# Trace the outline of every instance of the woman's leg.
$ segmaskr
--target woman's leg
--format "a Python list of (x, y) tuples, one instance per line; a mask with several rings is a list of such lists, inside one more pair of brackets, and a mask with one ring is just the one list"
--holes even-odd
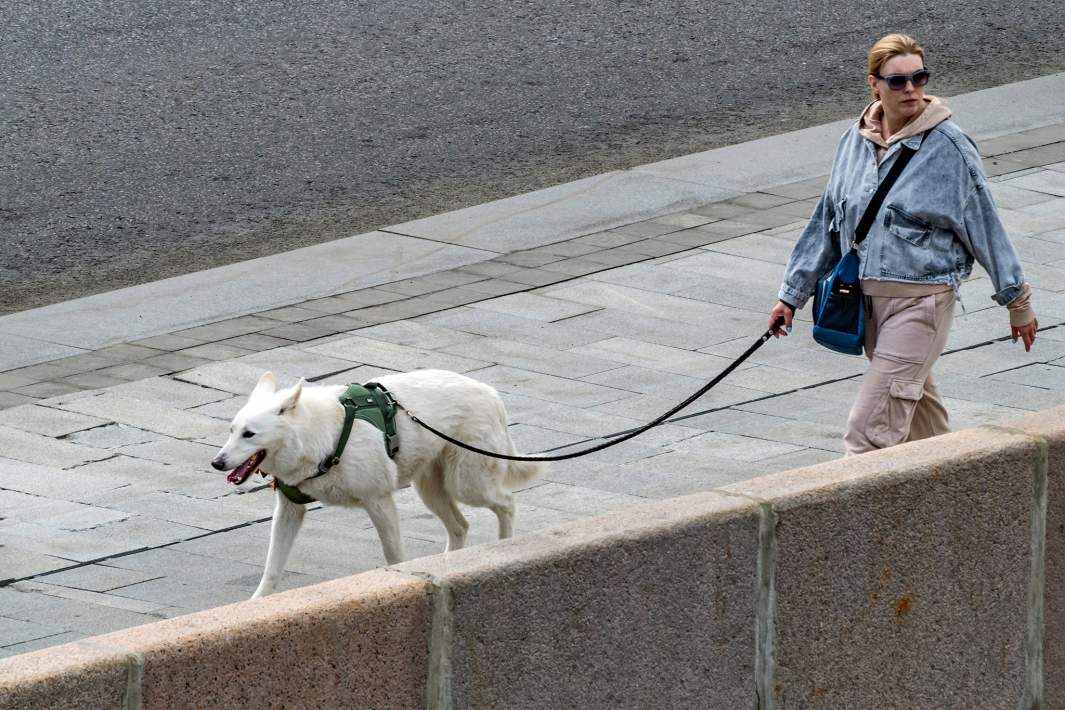
[(914, 441), (951, 432), (950, 431), (948, 414), (938, 389), (933, 381), (933, 377), (930, 372), (925, 381), (923, 395), (917, 404), (906, 441)]
[[(867, 354), (872, 344), (870, 367), (863, 380), (861, 389), (850, 414), (844, 442), (849, 455), (892, 446), (907, 440), (918, 405), (925, 393), (925, 385), (932, 366), (942, 351), (949, 333), (954, 297), (952, 291), (916, 298), (873, 297), (868, 299), (871, 338), (867, 338)], [(938, 397), (926, 405), (932, 431), (946, 428), (945, 412)]]

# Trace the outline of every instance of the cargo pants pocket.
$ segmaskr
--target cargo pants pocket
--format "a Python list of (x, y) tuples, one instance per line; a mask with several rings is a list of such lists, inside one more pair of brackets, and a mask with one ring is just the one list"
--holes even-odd
[(923, 395), (924, 382), (920, 381), (892, 377), (887, 394), (870, 415), (867, 434), (869, 441), (879, 448), (886, 448), (900, 443), (906, 439), (917, 404)]

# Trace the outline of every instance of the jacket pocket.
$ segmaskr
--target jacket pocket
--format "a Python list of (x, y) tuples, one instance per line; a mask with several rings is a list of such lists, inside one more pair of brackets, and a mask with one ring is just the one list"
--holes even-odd
[(877, 447), (886, 448), (900, 443), (906, 439), (917, 403), (923, 395), (924, 381), (894, 378), (890, 382), (888, 394), (872, 413), (869, 420), (868, 439)]
[(933, 230), (932, 225), (906, 212), (895, 205), (888, 205), (885, 216), (885, 225), (891, 234), (917, 246), (923, 247), (927, 245), (928, 239)]

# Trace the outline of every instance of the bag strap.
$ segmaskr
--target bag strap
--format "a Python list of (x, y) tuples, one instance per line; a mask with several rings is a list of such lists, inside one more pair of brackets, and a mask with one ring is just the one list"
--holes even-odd
[[(884, 200), (899, 176), (916, 151), (907, 145), (903, 144), (897, 157), (888, 174), (880, 184), (863, 215), (855, 231), (855, 238), (853, 245), (859, 244), (867, 235), (868, 231), (876, 217)], [(921, 142), (922, 146), (927, 135), (927, 131), (922, 137)]]

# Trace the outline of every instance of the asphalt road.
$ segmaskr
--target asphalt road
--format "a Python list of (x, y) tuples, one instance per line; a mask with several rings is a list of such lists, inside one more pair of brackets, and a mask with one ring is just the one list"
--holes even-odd
[(859, 0), (611, 2), (394, 0), (390, 2), (268, 2), (127, 0), (56, 0), (42, 4), (0, 0), (0, 314), (321, 242), (570, 180), (854, 115), (866, 101), (864, 59), (868, 46), (885, 31), (908, 31), (923, 39), (934, 78), (928, 93), (955, 94), (1065, 70), (1065, 3), (1044, 1), (950, 0), (934, 3), (872, 3)]

